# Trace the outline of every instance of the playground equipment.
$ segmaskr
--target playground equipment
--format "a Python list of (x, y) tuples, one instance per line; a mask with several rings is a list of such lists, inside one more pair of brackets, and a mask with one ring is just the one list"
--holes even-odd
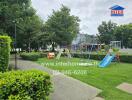
[(110, 47), (112, 48), (116, 48), (121, 49), (121, 41), (110, 41)]
[(55, 56), (54, 52), (49, 52), (47, 56), (48, 59), (53, 59)]
[(118, 50), (113, 50), (114, 48), (113, 49), (109, 49), (109, 52), (108, 53), (101, 62), (100, 61), (99, 67), (107, 67), (112, 61), (116, 61), (120, 62), (120, 59)]
[(62, 53), (66, 53), (69, 59), (70, 57), (71, 59), (71, 55), (68, 49), (67, 48), (64, 48), (60, 49), (60, 50), (56, 58), (56, 59), (60, 59), (60, 58), (62, 54)]
[[(69, 59), (70, 57), (71, 59), (71, 55), (68, 49), (66, 48), (64, 49), (60, 49), (60, 50), (56, 58), (56, 59), (60, 59), (61, 55), (61, 54), (66, 53)], [(92, 66), (94, 64), (92, 63), (82, 62), (78, 62), (78, 65), (81, 66)]]
[(114, 61), (115, 55), (113, 54), (107, 54), (101, 62), (100, 61), (99, 67), (107, 67), (112, 61), (113, 59)]

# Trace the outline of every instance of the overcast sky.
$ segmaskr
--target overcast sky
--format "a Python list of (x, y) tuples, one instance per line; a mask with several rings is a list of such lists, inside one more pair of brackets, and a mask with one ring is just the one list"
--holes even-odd
[[(80, 29), (81, 33), (93, 34), (97, 34), (98, 33), (97, 29), (98, 25), (100, 25), (102, 21), (107, 21), (111, 20), (116, 23), (121, 24), (132, 23), (132, 0), (32, 0), (32, 4), (33, 6), (36, 10), (38, 15), (45, 21), (47, 20), (48, 16), (52, 14), (52, 9), (57, 10), (61, 7), (62, 4), (70, 8), (71, 10), (71, 14), (74, 15), (78, 16), (81, 20), (80, 25)], [(123, 7), (125, 8), (124, 12), (124, 16), (122, 17), (111, 17), (110, 14), (110, 7), (115, 6), (113, 5), (118, 5)]]

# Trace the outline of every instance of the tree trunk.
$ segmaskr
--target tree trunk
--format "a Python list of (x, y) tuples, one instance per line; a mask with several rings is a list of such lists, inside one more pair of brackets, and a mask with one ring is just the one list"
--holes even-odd
[(28, 51), (31, 52), (31, 44), (29, 40), (28, 47)]
[(56, 51), (55, 50), (55, 43), (53, 41), (52, 46), (52, 52)]
[(30, 32), (29, 33), (28, 44), (28, 52), (31, 52), (31, 43)]

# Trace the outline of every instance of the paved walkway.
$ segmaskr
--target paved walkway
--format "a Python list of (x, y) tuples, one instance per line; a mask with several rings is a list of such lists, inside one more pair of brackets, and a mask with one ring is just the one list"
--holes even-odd
[[(54, 91), (50, 96), (50, 100), (93, 100), (101, 91), (101, 90), (84, 83), (80, 81), (67, 76), (60, 73), (61, 74), (54, 75), (54, 71), (48, 68), (42, 66), (36, 63), (29, 61), (19, 59), (18, 62), (18, 67), (20, 70), (24, 70), (35, 69), (42, 70), (47, 72), (51, 75), (52, 79), (53, 87), (54, 87)], [(10, 64), (12, 64), (13, 66), (14, 62), (13, 59), (12, 61), (11, 59)]]
[(122, 83), (115, 88), (117, 88), (121, 90), (132, 94), (132, 84), (131, 84), (124, 82)]

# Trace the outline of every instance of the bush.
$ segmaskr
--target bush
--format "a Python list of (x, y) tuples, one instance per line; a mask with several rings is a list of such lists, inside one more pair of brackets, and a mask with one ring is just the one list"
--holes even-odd
[(118, 51), (119, 53), (119, 48), (113, 48), (113, 52), (117, 53)]
[(47, 100), (50, 92), (51, 92), (51, 87), (50, 76), (46, 73), (41, 71), (35, 70), (32, 70), (28, 71), (13, 71), (2, 73), (0, 73), (0, 100), (8, 100), (6, 99), (11, 100)]
[(40, 52), (41, 57), (47, 57), (48, 52)]
[(132, 55), (122, 55), (121, 54), (120, 59), (121, 62), (132, 63)]
[(42, 55), (38, 52), (33, 52), (29, 53), (23, 52), (25, 53), (21, 53), (20, 56), (23, 58), (21, 59), (27, 60), (36, 61), (37, 59), (42, 57)]
[(4, 72), (8, 69), (9, 63), (10, 49), (10, 45), (11, 41), (10, 37), (6, 36), (0, 36), (0, 72)]
[[(120, 60), (121, 62), (132, 63), (132, 55), (120, 55)], [(90, 54), (90, 59), (97, 60), (101, 60), (107, 55), (105, 54)], [(76, 53), (72, 54), (73, 57), (80, 58), (84, 58), (88, 59), (89, 58), (89, 54), (85, 54)]]

